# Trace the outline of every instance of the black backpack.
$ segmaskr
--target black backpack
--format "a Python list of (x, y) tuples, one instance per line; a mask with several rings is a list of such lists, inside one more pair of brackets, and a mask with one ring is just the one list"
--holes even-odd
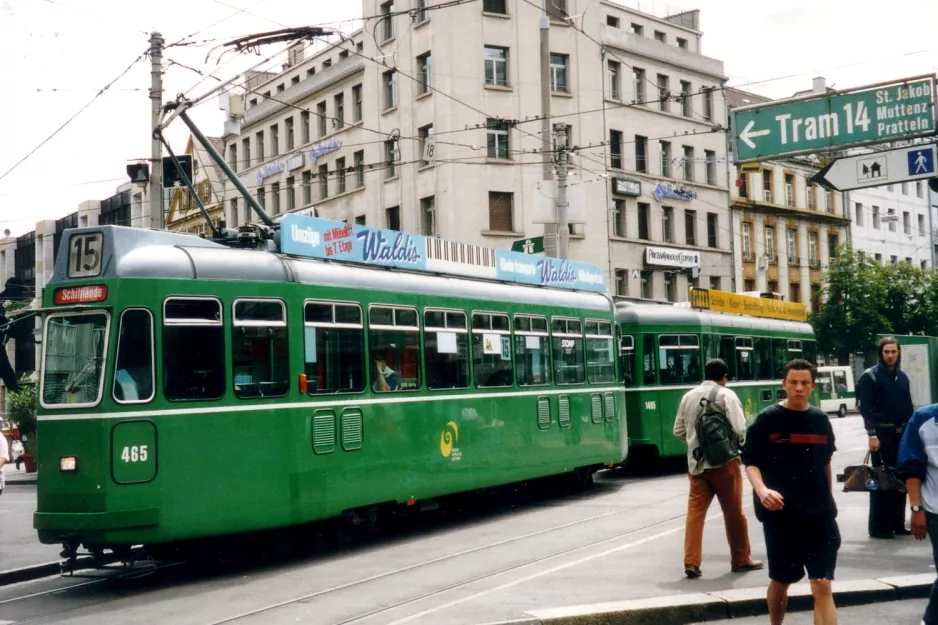
[(712, 467), (720, 466), (739, 456), (739, 440), (725, 413), (715, 402), (720, 389), (720, 385), (715, 385), (707, 397), (702, 397), (698, 408), (695, 426), (698, 440), (700, 447), (694, 451), (694, 457), (699, 463), (702, 457)]

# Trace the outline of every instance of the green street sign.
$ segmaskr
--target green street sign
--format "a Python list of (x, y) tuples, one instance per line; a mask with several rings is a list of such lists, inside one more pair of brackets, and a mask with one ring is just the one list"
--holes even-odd
[(515, 240), (511, 248), (511, 251), (520, 252), (527, 254), (544, 253), (544, 236), (539, 236), (530, 238)]
[(935, 74), (803, 98), (736, 109), (732, 112), (735, 162), (766, 160), (780, 156), (815, 152), (912, 138), (935, 133)]

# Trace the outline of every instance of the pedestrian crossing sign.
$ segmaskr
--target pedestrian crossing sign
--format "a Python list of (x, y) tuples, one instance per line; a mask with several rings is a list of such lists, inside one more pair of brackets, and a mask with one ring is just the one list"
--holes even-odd
[(914, 149), (908, 152), (907, 156), (908, 160), (908, 171), (910, 176), (918, 176), (935, 172), (934, 152), (929, 145), (920, 150)]

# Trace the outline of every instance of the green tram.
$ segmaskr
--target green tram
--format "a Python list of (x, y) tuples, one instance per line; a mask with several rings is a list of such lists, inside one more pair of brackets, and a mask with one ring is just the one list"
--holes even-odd
[(194, 236), (107, 226), (66, 230), (51, 282), (44, 291), (36, 527), (42, 543), (63, 543), (72, 556), (79, 547), (125, 553), (132, 544), (154, 545), (296, 525), (328, 518), (371, 519), (402, 507), (416, 510), (445, 495), (558, 474), (589, 481), (594, 471), (623, 462), (626, 455), (625, 393), (620, 381), (615, 308), (600, 270), (594, 267), (289, 214), (281, 220), (276, 251), (238, 249)]
[(630, 456), (635, 463), (658, 457), (675, 457), (687, 454), (687, 445), (673, 435), (672, 428), (682, 396), (690, 389), (702, 382), (704, 365), (709, 358), (721, 357), (730, 367), (730, 388), (737, 392), (749, 421), (762, 409), (785, 398), (781, 383), (784, 364), (795, 357), (817, 362), (814, 331), (808, 323), (695, 310), (688, 307), (652, 303), (617, 298), (617, 318), (622, 340), (622, 372), (626, 394)]

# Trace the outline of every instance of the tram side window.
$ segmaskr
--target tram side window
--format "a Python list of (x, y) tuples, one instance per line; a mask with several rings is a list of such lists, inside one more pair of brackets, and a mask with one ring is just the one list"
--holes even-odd
[(305, 372), (309, 394), (357, 393), (365, 390), (365, 368), (364, 329), (362, 311), (359, 305), (353, 304), (322, 302), (306, 302), (304, 313)]
[(419, 389), (421, 385), (419, 349), (419, 336), (420, 332), (418, 313), (416, 309), (387, 306), (372, 306), (369, 311), (369, 350), (371, 361), (371, 380), (372, 390), (376, 392), (410, 391)]
[(817, 364), (817, 352), (816, 345), (815, 341), (802, 341), (802, 358), (814, 364)]
[(702, 368), (700, 362), (699, 336), (693, 335), (660, 335), (659, 343), (660, 382), (664, 385), (675, 385), (697, 383), (701, 381)]
[(279, 300), (245, 300), (235, 300), (232, 340), (234, 389), (235, 395), (240, 398), (282, 397), (287, 394), (289, 387), (289, 370), (286, 311), (284, 303)]
[(94, 405), (100, 400), (104, 377), (105, 338), (108, 326), (108, 315), (102, 312), (50, 316), (46, 321), (44, 359), (42, 370), (42, 398), (44, 404), (68, 407), (75, 405)]
[(516, 377), (520, 386), (546, 385), (551, 383), (550, 350), (548, 327), (546, 317), (521, 315), (516, 315), (515, 320), (515, 337)]
[(162, 338), (162, 358), (164, 393), (167, 399), (174, 401), (220, 399), (225, 393), (225, 362), (222, 307), (217, 299), (168, 298), (164, 303), (164, 314)]
[(737, 358), (735, 342), (733, 336), (719, 336), (719, 353), (718, 357), (726, 363), (729, 369), (729, 374), (728, 379), (731, 381), (737, 379)]
[(784, 339), (772, 339), (772, 361), (774, 372), (774, 378), (780, 380), (784, 377), (783, 374), (785, 364), (790, 360), (796, 356), (789, 354), (788, 341)]
[(575, 319), (553, 318), (551, 326), (552, 334), (552, 352), (554, 367), (554, 376), (557, 384), (580, 384), (585, 382), (584, 342), (583, 338), (582, 321)]
[(755, 353), (758, 376), (758, 380), (771, 380), (774, 378), (773, 371), (773, 358), (771, 340), (767, 338), (755, 338)]
[(128, 309), (123, 312), (121, 316), (113, 384), (113, 396), (118, 403), (144, 403), (152, 400), (154, 394), (153, 375), (154, 371), (153, 352), (153, 337), (152, 314), (147, 309)]
[(432, 389), (459, 389), (468, 388), (470, 383), (468, 348), (468, 333), (466, 313), (461, 311), (424, 310), (424, 347), (425, 371), (427, 378), (427, 388)]
[(737, 370), (738, 379), (742, 381), (750, 381), (755, 380), (756, 366), (753, 345), (753, 339), (749, 337), (736, 337), (736, 346)]
[(472, 313), (472, 344), (473, 366), (476, 387), (503, 387), (512, 386), (514, 379), (514, 372), (512, 367), (511, 348), (510, 319), (507, 314), (481, 313)]
[(601, 384), (615, 382), (615, 365), (614, 340), (611, 323), (606, 321), (587, 320), (585, 325), (586, 331), (586, 360), (588, 381), (592, 384)]
[(650, 334), (645, 334), (643, 338), (643, 382), (647, 385), (653, 385), (657, 384), (657, 368), (654, 335)]
[(623, 377), (623, 382), (626, 387), (632, 387), (637, 384), (636, 369), (636, 355), (634, 341), (634, 337), (630, 335), (622, 336), (621, 351), (621, 365)]

